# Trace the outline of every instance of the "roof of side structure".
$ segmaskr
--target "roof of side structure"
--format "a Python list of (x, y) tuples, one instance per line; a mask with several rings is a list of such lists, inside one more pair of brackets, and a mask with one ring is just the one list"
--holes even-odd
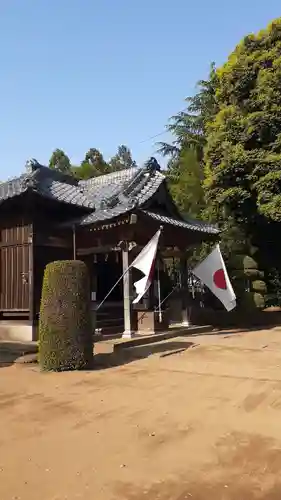
[(77, 181), (69, 176), (60, 173), (43, 166), (39, 166), (30, 172), (0, 184), (0, 204), (3, 202), (21, 195), (29, 191), (36, 193), (40, 196), (51, 200), (89, 209), (94, 209), (94, 203), (84, 194), (83, 190)]

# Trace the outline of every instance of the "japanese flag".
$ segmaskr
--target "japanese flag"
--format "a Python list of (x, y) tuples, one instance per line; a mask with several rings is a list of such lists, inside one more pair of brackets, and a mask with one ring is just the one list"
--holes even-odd
[(236, 297), (227, 273), (226, 267), (222, 257), (219, 245), (216, 245), (213, 251), (192, 271), (195, 276), (201, 280), (222, 303), (229, 312), (236, 307)]
[(138, 296), (134, 299), (133, 303), (138, 303), (139, 301), (149, 288), (152, 282), (153, 278), (154, 271), (159, 238), (161, 233), (161, 229), (159, 229), (131, 264), (131, 267), (134, 267), (141, 271), (144, 275), (141, 279), (134, 283)]

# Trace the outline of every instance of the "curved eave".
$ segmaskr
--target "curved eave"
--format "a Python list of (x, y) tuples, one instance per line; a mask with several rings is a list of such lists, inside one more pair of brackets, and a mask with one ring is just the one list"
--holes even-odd
[(187, 220), (176, 218), (171, 217), (147, 210), (141, 210), (141, 213), (147, 217), (157, 222), (162, 225), (166, 225), (188, 230), (216, 237), (220, 234), (220, 230), (215, 226), (203, 221), (195, 220), (190, 220), (192, 219)]

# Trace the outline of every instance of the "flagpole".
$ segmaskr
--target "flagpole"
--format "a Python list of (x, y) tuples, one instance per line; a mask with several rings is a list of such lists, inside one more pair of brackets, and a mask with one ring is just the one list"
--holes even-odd
[(96, 311), (100, 309), (100, 308), (112, 292), (114, 289), (120, 282), (129, 270), (131, 267), (131, 265), (128, 266), (128, 267), (123, 273), (113, 286), (109, 291), (104, 298), (100, 303), (96, 309)]
[(158, 298), (158, 307), (159, 323), (162, 323), (162, 312), (161, 303), (162, 305), (161, 298), (161, 290), (160, 277), (159, 260), (158, 258), (157, 267), (157, 280)]
[[(180, 284), (179, 283), (175, 285), (172, 289), (167, 296), (165, 296), (163, 300), (162, 299), (160, 305), (162, 305), (173, 292), (178, 288), (179, 288)], [(155, 310), (158, 311), (158, 308)]]
[[(114, 289), (120, 282), (126, 274), (127, 274), (131, 267), (133, 267), (134, 261), (133, 261), (123, 273), (120, 277), (112, 287), (101, 302), (100, 303), (96, 309), (96, 311), (98, 311), (104, 303), (106, 299), (107, 299)], [(163, 226), (160, 226), (159, 229), (161, 233), (163, 229)], [(161, 319), (162, 317), (162, 312), (161, 314)], [(160, 316), (159, 319), (160, 321)]]

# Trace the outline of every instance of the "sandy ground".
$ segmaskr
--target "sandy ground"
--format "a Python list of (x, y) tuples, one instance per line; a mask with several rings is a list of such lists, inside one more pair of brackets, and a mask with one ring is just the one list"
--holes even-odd
[(281, 499), (281, 328), (268, 330), (187, 337), (183, 337), (144, 347), (132, 348), (122, 355), (98, 354), (96, 370), (89, 372), (53, 374), (41, 374), (36, 365), (10, 364), (6, 355), (0, 361), (0, 500), (157, 500), (226, 500)]

